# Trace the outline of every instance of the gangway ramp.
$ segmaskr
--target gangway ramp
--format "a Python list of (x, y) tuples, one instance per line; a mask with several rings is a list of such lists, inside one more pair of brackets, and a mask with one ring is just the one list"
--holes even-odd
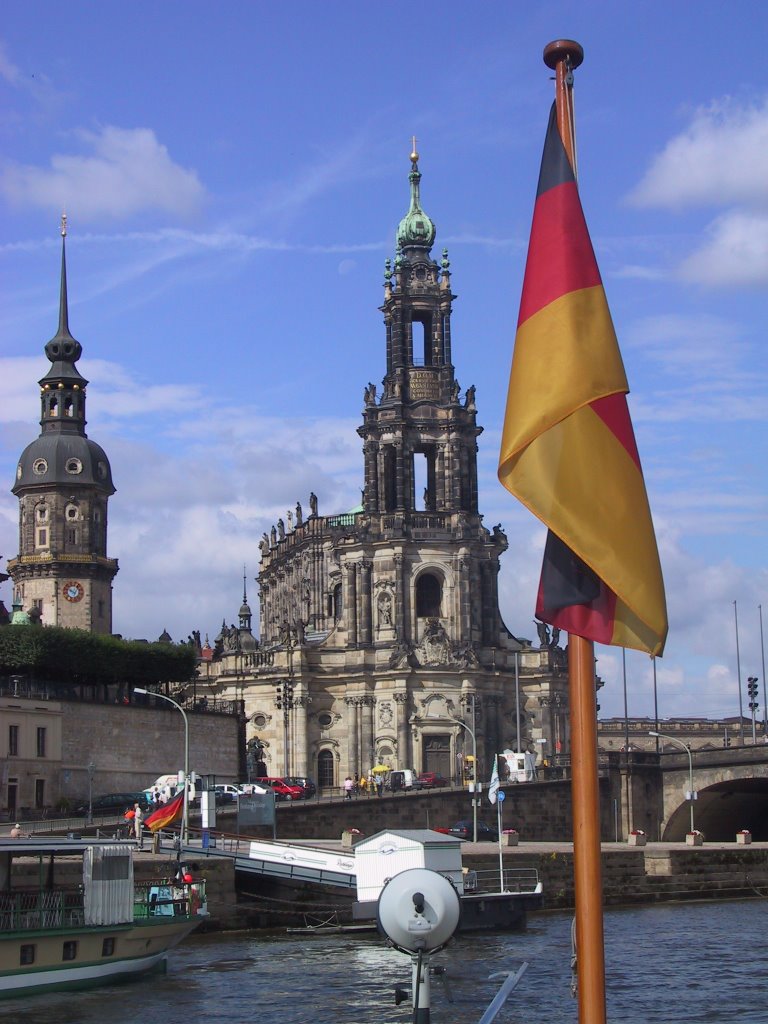
[(294, 881), (311, 882), (315, 884), (347, 889), (356, 889), (357, 881), (355, 855), (331, 848), (323, 848), (302, 844), (283, 843), (272, 841), (230, 838), (218, 836), (215, 845), (204, 848), (194, 843), (183, 847), (183, 855), (199, 857), (209, 855), (233, 859), (235, 872)]

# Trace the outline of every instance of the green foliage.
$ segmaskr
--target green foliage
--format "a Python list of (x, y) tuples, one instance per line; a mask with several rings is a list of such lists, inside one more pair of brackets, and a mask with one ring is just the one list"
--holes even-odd
[(190, 645), (177, 645), (129, 641), (79, 630), (54, 627), (8, 625), (0, 627), (0, 675), (26, 674), (39, 681), (68, 684), (144, 686), (165, 682), (184, 682), (194, 677), (196, 665), (196, 650)]

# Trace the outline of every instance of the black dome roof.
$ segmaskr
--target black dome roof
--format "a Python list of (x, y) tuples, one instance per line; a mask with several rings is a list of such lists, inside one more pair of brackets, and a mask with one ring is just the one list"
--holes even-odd
[(80, 434), (44, 433), (26, 447), (19, 460), (16, 477), (12, 491), (17, 495), (27, 487), (45, 488), (65, 484), (73, 486), (95, 486), (108, 496), (115, 493), (109, 460), (99, 444)]

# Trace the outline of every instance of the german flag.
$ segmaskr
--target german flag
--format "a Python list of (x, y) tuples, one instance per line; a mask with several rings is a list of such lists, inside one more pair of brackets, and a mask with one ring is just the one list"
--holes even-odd
[(650, 510), (626, 399), (628, 385), (602, 283), (581, 205), (574, 174), (558, 130), (553, 105), (542, 159), (509, 386), (498, 471), (501, 483), (549, 527), (536, 610), (537, 617), (563, 630), (600, 643), (639, 649), (658, 656), (662, 653), (668, 628), (663, 580)]
[(144, 819), (144, 825), (154, 833), (181, 819), (183, 815), (184, 799), (184, 789), (171, 800), (159, 807)]

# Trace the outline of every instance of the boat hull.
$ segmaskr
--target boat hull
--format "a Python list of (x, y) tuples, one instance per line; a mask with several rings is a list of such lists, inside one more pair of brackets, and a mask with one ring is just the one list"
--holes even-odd
[[(164, 971), (169, 951), (184, 939), (200, 922), (200, 917), (94, 928), (52, 929), (7, 933), (0, 938), (0, 1000), (56, 990), (93, 987), (154, 971)], [(22, 948), (34, 947), (34, 962), (22, 964)], [(65, 946), (75, 954), (75, 959), (62, 961)]]

